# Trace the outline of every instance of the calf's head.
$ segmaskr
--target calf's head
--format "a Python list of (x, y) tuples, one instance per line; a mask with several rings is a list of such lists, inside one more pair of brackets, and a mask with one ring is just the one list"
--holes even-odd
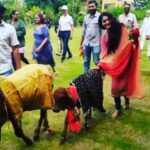
[(62, 110), (69, 109), (73, 109), (75, 106), (75, 102), (74, 104), (73, 100), (68, 92), (66, 88), (59, 88), (55, 90), (53, 94), (54, 102), (53, 110), (54, 112), (58, 112)]

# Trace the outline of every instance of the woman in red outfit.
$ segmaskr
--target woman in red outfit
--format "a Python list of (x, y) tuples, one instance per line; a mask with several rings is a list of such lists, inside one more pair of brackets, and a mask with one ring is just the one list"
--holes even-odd
[(99, 24), (101, 28), (106, 29), (101, 39), (101, 45), (102, 57), (99, 63), (98, 64), (98, 68), (100, 68), (106, 72), (106, 74), (110, 75), (112, 79), (112, 96), (114, 97), (116, 110), (115, 111), (112, 115), (113, 118), (117, 117), (120, 114), (121, 110), (121, 101), (120, 96), (124, 96), (125, 98), (125, 107), (129, 107), (129, 98), (142, 98), (143, 96), (143, 92), (140, 80), (141, 80), (140, 76), (139, 63), (139, 45), (138, 40), (129, 39), (129, 31), (121, 24), (116, 20), (112, 14), (105, 12), (103, 13), (102, 13), (99, 19)]

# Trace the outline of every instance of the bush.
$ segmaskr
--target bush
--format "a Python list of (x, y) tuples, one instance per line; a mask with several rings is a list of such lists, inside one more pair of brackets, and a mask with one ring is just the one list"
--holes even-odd
[(26, 24), (30, 24), (34, 23), (34, 16), (41, 11), (42, 11), (41, 8), (37, 7), (38, 6), (34, 6), (30, 9), (32, 10), (27, 11), (25, 15), (25, 20)]
[(26, 7), (25, 6), (20, 4), (21, 3), (5, 3), (4, 6), (5, 6), (7, 11), (6, 11), (4, 16), (4, 20), (6, 20), (6, 21), (10, 19), (12, 11), (13, 10), (18, 10), (20, 14), (20, 17), (23, 21), (25, 17)]
[(81, 13), (80, 12), (78, 19), (79, 25), (82, 26), (83, 24), (83, 22), (85, 14)]
[[(120, 14), (124, 13), (124, 11), (123, 7), (114, 7), (116, 8), (111, 8), (106, 10), (111, 13), (117, 18), (118, 18)], [(131, 12), (136, 15), (138, 21), (142, 20), (145, 16), (145, 14), (146, 10), (132, 10)]]
[(143, 20), (143, 19), (146, 15), (146, 10), (134, 10), (132, 11), (136, 16), (138, 21)]
[(107, 11), (111, 13), (117, 18), (120, 17), (118, 16), (124, 12), (124, 11), (122, 7), (112, 7), (114, 8), (110, 8), (105, 11)]

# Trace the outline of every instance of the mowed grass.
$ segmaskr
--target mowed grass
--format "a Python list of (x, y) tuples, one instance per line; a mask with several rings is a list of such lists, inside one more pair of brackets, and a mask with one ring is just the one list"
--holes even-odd
[[(64, 119), (66, 112), (54, 113), (50, 110), (48, 112), (48, 117), (51, 127), (55, 129), (55, 135), (50, 135), (46, 132), (42, 132), (40, 136), (40, 140), (38, 142), (34, 142), (33, 146), (29, 147), (20, 139), (15, 136), (13, 132), (14, 132), (10, 122), (5, 124), (2, 129), (2, 134), (1, 149), (6, 150), (20, 150), (24, 149), (33, 150), (39, 150), (43, 149), (48, 150), (105, 150), (150, 150), (150, 92), (150, 62), (146, 55), (146, 47), (141, 53), (141, 68), (143, 83), (146, 90), (145, 98), (141, 100), (131, 100), (131, 110), (123, 110), (123, 114), (115, 120), (111, 119), (111, 114), (114, 109), (114, 103), (110, 91), (111, 80), (107, 77), (104, 81), (104, 105), (107, 111), (107, 115), (102, 115), (95, 112), (92, 119), (91, 123), (91, 127), (87, 132), (83, 129), (81, 133), (77, 134), (72, 133), (68, 132), (68, 138), (66, 144), (62, 145), (59, 145), (59, 140), (63, 129)], [(54, 76), (54, 89), (58, 87), (64, 87), (68, 86), (70, 81), (83, 72), (83, 60), (79, 56), (79, 46), (82, 29), (80, 28), (75, 28), (73, 38), (70, 42), (70, 47), (73, 53), (73, 59), (67, 60), (62, 64), (60, 61), (60, 57), (55, 55), (57, 50), (56, 45), (56, 35), (53, 28), (51, 30), (51, 39), (53, 47), (53, 51), (56, 63), (56, 68), (58, 72), (58, 76)], [(23, 128), (25, 132), (29, 137), (33, 138), (34, 129), (36, 128), (39, 117), (39, 111), (26, 112), (24, 113), (23, 122)], [(26, 36), (27, 44), (27, 50), (26, 55), (29, 59), (31, 64), (33, 62), (32, 59), (31, 52), (33, 44), (33, 28), (29, 28)]]

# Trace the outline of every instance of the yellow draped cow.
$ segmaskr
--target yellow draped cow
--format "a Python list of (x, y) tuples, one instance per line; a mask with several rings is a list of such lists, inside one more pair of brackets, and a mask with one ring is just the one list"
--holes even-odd
[(51, 109), (53, 100), (52, 98), (53, 80), (50, 70), (47, 66), (36, 64), (29, 64), (31, 65), (27, 65), (16, 71), (11, 75), (7, 77), (0, 76), (0, 141), (1, 139), (1, 128), (7, 120), (8, 119), (10, 120), (13, 126), (16, 136), (22, 138), (28, 145), (32, 145), (32, 140), (27, 136), (24, 133), (21, 126), (21, 121), (23, 114), (24, 111), (29, 111), (37, 109), (41, 109), (40, 116), (38, 126), (35, 130), (34, 138), (36, 141), (39, 137), (40, 130), (42, 123), (43, 123), (45, 130), (52, 131), (49, 127), (48, 121), (47, 118), (47, 109)]

